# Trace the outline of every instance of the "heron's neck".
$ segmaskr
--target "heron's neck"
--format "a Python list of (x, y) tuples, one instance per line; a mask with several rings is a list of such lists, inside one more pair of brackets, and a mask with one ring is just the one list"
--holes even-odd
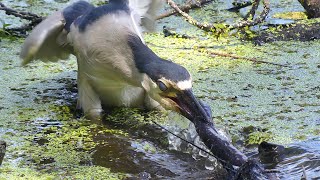
[(155, 72), (158, 68), (162, 68), (158, 66), (163, 60), (159, 57), (149, 48), (144, 44), (138, 36), (130, 36), (128, 41), (131, 48), (132, 49), (133, 57), (136, 67), (140, 72), (145, 73), (151, 77), (153, 73), (154, 70)]

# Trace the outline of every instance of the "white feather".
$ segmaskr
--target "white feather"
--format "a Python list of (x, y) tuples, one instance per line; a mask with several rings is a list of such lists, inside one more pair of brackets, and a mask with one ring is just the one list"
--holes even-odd
[(150, 31), (154, 30), (156, 17), (159, 9), (162, 5), (164, 1), (162, 0), (129, 0), (129, 5), (130, 7), (133, 11), (135, 13), (139, 16), (141, 20), (139, 20), (140, 25), (141, 25), (145, 28)]

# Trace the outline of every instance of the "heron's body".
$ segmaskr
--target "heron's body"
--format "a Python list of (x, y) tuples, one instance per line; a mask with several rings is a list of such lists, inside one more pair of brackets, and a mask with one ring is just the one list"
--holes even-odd
[(155, 108), (173, 110), (181, 113), (185, 116), (190, 119), (197, 114), (202, 116), (206, 114), (202, 107), (195, 98), (192, 93), (191, 76), (185, 68), (175, 63), (160, 58), (145, 45), (141, 36), (140, 25), (142, 23), (152, 24), (155, 15), (154, 11), (162, 0), (110, 0), (109, 4), (98, 7), (95, 7), (87, 2), (83, 1), (77, 2), (61, 11), (56, 12), (35, 27), (24, 43), (20, 54), (24, 65), (35, 59), (40, 59), (43, 61), (55, 61), (59, 59), (65, 59), (69, 54), (73, 54), (77, 57), (78, 67), (78, 107), (83, 109), (84, 113), (92, 118), (99, 117), (103, 107), (143, 107), (149, 109)]
[[(85, 112), (96, 109), (101, 109), (101, 104), (108, 106), (143, 107), (149, 99), (142, 86), (142, 82), (144, 78), (144, 74), (140, 72), (136, 67), (132, 50), (127, 42), (130, 36), (136, 35), (141, 32), (136, 32), (136, 26), (132, 20), (130, 12), (121, 9), (114, 11), (107, 11), (107, 14), (100, 14), (96, 21), (91, 22), (87, 19), (93, 18), (90, 13), (86, 15), (77, 22), (72, 25), (71, 28), (69, 39), (75, 49), (74, 53), (78, 60), (78, 69), (79, 105), (83, 108)], [(154, 106), (158, 106), (158, 103), (154, 103)], [(83, 27), (89, 30), (82, 30)]]
[[(78, 65), (78, 89), (79, 93), (78, 106), (91, 116), (96, 116), (101, 112), (102, 106), (113, 107), (137, 107), (150, 109), (157, 108), (162, 109), (161, 105), (147, 94), (145, 88), (148, 88), (150, 79), (137, 65), (134, 53), (128, 41), (131, 39), (141, 44), (142, 40), (139, 24), (140, 22), (139, 15), (131, 8), (126, 0), (114, 0), (107, 5), (95, 7), (84, 1), (80, 1), (66, 8), (62, 11), (55, 12), (34, 29), (34, 33), (30, 35), (26, 41), (22, 50), (21, 56), (24, 60), (23, 65), (34, 59), (39, 59), (53, 61), (66, 58), (68, 54), (72, 53), (77, 57)], [(139, 46), (146, 51), (144, 52), (138, 63), (148, 64), (148, 62), (160, 60), (148, 47), (144, 45)], [(40, 41), (38, 35), (42, 33), (46, 30), (44, 36)], [(153, 6), (159, 3), (151, 1), (148, 3)], [(31, 51), (34, 47), (38, 48), (36, 52)], [(157, 59), (148, 58), (148, 56), (157, 57)]]

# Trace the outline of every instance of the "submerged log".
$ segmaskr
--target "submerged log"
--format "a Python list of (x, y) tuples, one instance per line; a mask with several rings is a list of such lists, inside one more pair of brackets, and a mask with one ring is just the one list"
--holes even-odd
[(316, 18), (320, 17), (320, 1), (318, 0), (298, 0), (302, 6), (303, 6), (306, 11), (309, 18)]
[(292, 40), (307, 41), (318, 39), (320, 39), (320, 19), (311, 19), (313, 20), (308, 20), (300, 21), (296, 23), (285, 25), (277, 25), (274, 27), (270, 27), (266, 30), (260, 31), (257, 36), (253, 38), (253, 41), (257, 44), (261, 44), (269, 42), (280, 41), (288, 41)]

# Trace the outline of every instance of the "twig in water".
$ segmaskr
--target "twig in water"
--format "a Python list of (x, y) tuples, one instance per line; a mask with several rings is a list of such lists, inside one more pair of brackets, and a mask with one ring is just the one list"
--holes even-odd
[(234, 2), (232, 3), (234, 7), (227, 9), (227, 11), (233, 12), (237, 12), (241, 9), (246, 7), (252, 5), (252, 2), (251, 1), (247, 1), (245, 2)]
[(254, 17), (257, 9), (259, 5), (261, 0), (254, 0), (253, 4), (250, 11), (248, 13), (244, 18), (244, 20), (246, 20), (250, 18), (252, 20)]
[(302, 166), (302, 169), (303, 173), (301, 177), (301, 180), (307, 180), (308, 179), (307, 176), (306, 171), (304, 166)]
[[(243, 21), (240, 22), (229, 26), (230, 29), (242, 28), (248, 26), (253, 26), (258, 24), (264, 21), (264, 20), (268, 14), (270, 10), (270, 4), (269, 0), (263, 0), (264, 9), (263, 10), (258, 18), (252, 20), (252, 19), (248, 19), (248, 17), (247, 16), (247, 20)], [(253, 19), (253, 17), (254, 15), (260, 1), (261, 0), (256, 0), (256, 1), (251, 10), (249, 14), (250, 16), (250, 13)]]
[[(219, 24), (203, 23), (201, 23), (196, 20), (192, 17), (183, 11), (177, 6), (173, 0), (167, 0), (167, 2), (172, 8), (186, 19), (186, 21), (195, 26), (203, 30), (208, 31), (216, 32), (217, 28), (215, 27)], [(231, 29), (242, 28), (248, 26), (253, 26), (258, 24), (262, 22), (266, 17), (270, 10), (270, 4), (269, 0), (263, 0), (264, 8), (262, 12), (259, 17), (253, 20), (248, 20), (242, 21), (233, 25), (225, 25), (225, 29)], [(253, 6), (252, 11), (249, 12), (254, 16), (255, 10), (258, 6), (258, 3), (255, 3), (257, 4)], [(256, 0), (257, 2), (260, 0)]]
[(13, 15), (13, 16), (28, 20), (32, 22), (41, 22), (43, 18), (40, 16), (36, 14), (29, 12), (18, 11), (11, 8), (6, 7), (3, 3), (0, 3), (0, 10), (6, 11), (4, 12), (8, 15)]
[(208, 54), (212, 57), (219, 56), (224, 57), (228, 57), (236, 59), (241, 59), (253, 62), (255, 63), (266, 64), (274, 65), (284, 67), (289, 67), (288, 65), (280, 64), (266, 61), (255, 59), (257, 58), (251, 58), (243, 57), (231, 54), (219, 52), (207, 51)]
[(7, 15), (12, 15), (19, 18), (24, 19), (31, 21), (29, 24), (24, 25), (20, 27), (12, 28), (6, 28), (5, 31), (15, 36), (20, 36), (24, 37), (25, 36), (27, 31), (32, 29), (35, 26), (40, 23), (43, 19), (44, 18), (36, 14), (29, 12), (18, 11), (7, 7), (2, 3), (0, 3), (0, 10), (4, 10)]
[(206, 31), (215, 31), (216, 28), (212, 25), (214, 24), (206, 23), (201, 23), (197, 21), (193, 18), (183, 11), (171, 0), (167, 0), (167, 3), (176, 11), (183, 16), (186, 20), (186, 21), (195, 26)]
[[(192, 0), (190, 1), (184, 5), (178, 7), (182, 10), (182, 11), (187, 12), (191, 9), (199, 8), (203, 5), (213, 1), (214, 0), (195, 0), (198, 2), (196, 3), (192, 3)], [(178, 13), (176, 10), (170, 10), (160, 15), (156, 18), (157, 20), (162, 19), (166, 17), (168, 17), (172, 15), (174, 15)]]
[[(284, 64), (280, 64), (266, 61), (255, 59), (257, 58), (251, 58), (243, 57), (232, 54), (221, 52), (211, 51), (207, 50), (203, 51), (204, 48), (212, 48), (214, 47), (210, 47), (200, 46), (196, 48), (200, 48), (203, 50), (200, 52), (209, 54), (209, 56), (213, 57), (218, 56), (223, 57), (227, 57), (237, 59), (241, 59), (249, 61), (256, 63), (264, 64), (268, 64), (283, 67), (291, 67), (289, 66)], [(149, 42), (148, 44), (159, 48), (168, 49), (168, 47), (156, 45), (152, 43)], [(183, 48), (174, 48), (175, 49), (187, 50), (191, 50), (195, 48), (181, 47)], [(173, 48), (174, 47), (170, 47), (172, 50)]]

